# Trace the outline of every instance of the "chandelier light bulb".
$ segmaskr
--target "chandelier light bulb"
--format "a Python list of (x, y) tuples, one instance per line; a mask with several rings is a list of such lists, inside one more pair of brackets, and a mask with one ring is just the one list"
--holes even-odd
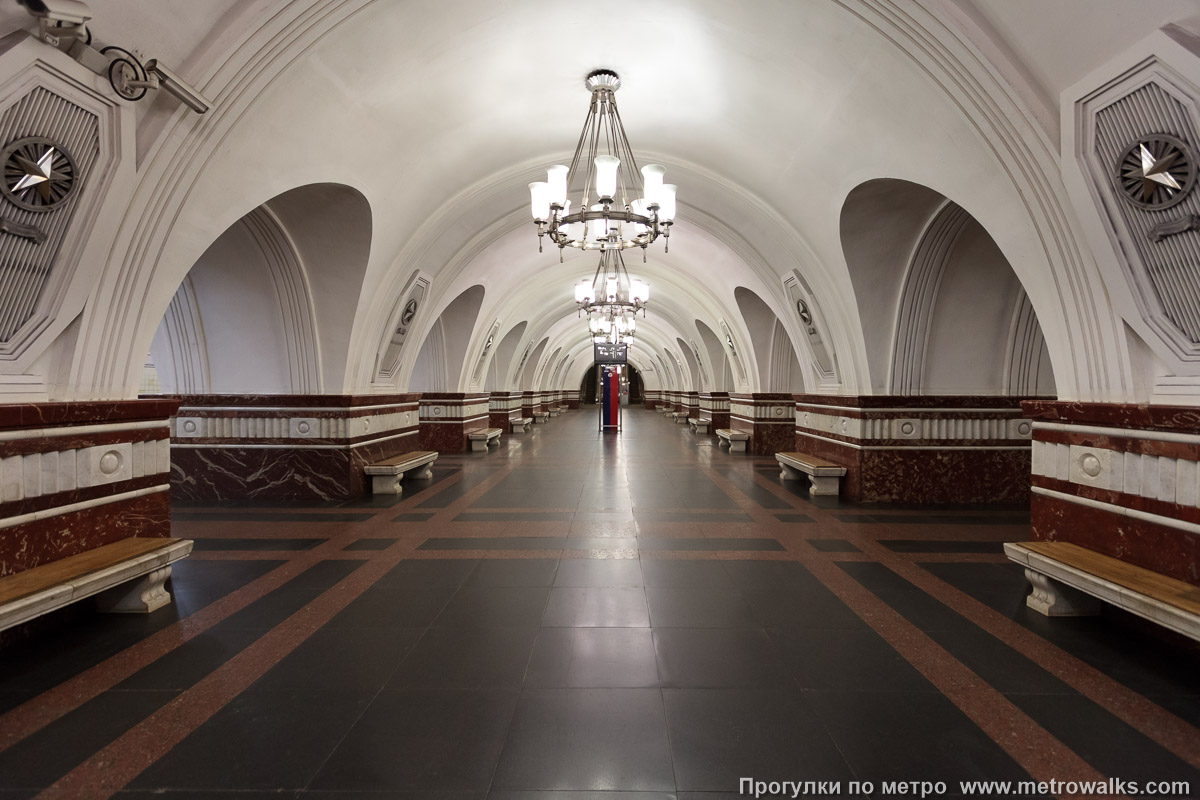
[(663, 166), (655, 164), (648, 164), (640, 168), (643, 178), (645, 202), (647, 206), (659, 203), (659, 194), (663, 185), (665, 170)]
[[(636, 221), (631, 221), (625, 224), (630, 228), (626, 233), (626, 239), (631, 240), (638, 236), (645, 234), (647, 230), (646, 225)], [(641, 216), (649, 216), (649, 212), (646, 200), (642, 199), (636, 199), (631, 204), (631, 211), (635, 214)]]
[(639, 280), (631, 280), (631, 300), (636, 303), (643, 303), (649, 300), (649, 287), (646, 282)]
[(547, 170), (548, 197), (550, 203), (566, 208), (569, 202), (567, 198), (568, 192), (567, 184), (569, 168), (564, 165), (554, 165)]
[(549, 185), (545, 182), (538, 181), (530, 183), (529, 187), (531, 195), (531, 208), (533, 219), (539, 222), (543, 222), (549, 219), (550, 215), (550, 208)]
[[(596, 242), (600, 242), (606, 239), (608, 235), (608, 219), (604, 217), (600, 217), (587, 222), (589, 238)], [(600, 212), (604, 211), (604, 206), (600, 204), (591, 205), (590, 211)]]
[(661, 188), (659, 218), (663, 222), (671, 222), (674, 220), (676, 211), (676, 192), (677, 186), (673, 184), (664, 184)]

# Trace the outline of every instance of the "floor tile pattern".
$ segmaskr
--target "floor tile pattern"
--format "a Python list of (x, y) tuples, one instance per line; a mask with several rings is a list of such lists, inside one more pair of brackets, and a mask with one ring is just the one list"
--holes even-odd
[(1099, 618), (1049, 620), (1026, 610), (1024, 575), (1001, 554), (1000, 543), (1028, 539), (1028, 518), (1021, 510), (848, 505), (781, 480), (771, 458), (729, 453), (648, 411), (628, 410), (621, 435), (598, 435), (593, 410), (585, 407), (502, 443), (497, 451), (441, 457), (430, 480), (405, 481), (405, 495), (359, 499), (340, 508), (194, 507), (175, 510), (174, 533), (197, 541), (195, 554), (174, 567), (174, 605), (146, 617), (99, 615), (84, 607), (66, 609), (9, 638), (0, 653), (0, 797), (361, 800), (710, 800), (739, 796), (739, 779), (840, 782), (844, 797), (850, 781), (945, 781), (954, 797), (962, 780), (1184, 780), (1200, 796), (1200, 647), (1111, 609)]

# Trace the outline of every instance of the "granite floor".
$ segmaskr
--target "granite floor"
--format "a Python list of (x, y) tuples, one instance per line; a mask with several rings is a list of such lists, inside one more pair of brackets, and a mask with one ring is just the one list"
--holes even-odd
[(852, 781), (869, 782), (881, 798), (885, 781), (944, 781), (946, 797), (963, 794), (967, 781), (1184, 781), (1200, 797), (1200, 647), (1122, 613), (1049, 621), (1024, 609), (1025, 579), (1001, 554), (1001, 542), (1028, 539), (1028, 519), (1021, 509), (936, 509), (845, 505), (780, 480), (772, 459), (728, 453), (655, 413), (631, 408), (622, 435), (598, 435), (595, 410), (585, 407), (503, 441), (497, 451), (439, 458), (431, 480), (414, 482), (403, 497), (378, 497), (333, 508), (177, 508), (174, 534), (196, 540), (195, 554), (175, 568), (172, 606), (145, 617), (96, 615), (87, 607), (68, 608), (0, 651), (0, 798), (292, 798), (492, 800), (654, 800), (740, 797), (741, 780), (814, 782), (849, 798)]

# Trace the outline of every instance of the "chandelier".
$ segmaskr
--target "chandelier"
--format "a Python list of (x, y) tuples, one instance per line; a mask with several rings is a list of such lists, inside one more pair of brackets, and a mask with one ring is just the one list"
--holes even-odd
[(614, 317), (592, 317), (589, 321), (589, 329), (593, 343), (616, 343), (633, 344), (636, 332), (636, 320), (631, 317), (618, 316)]
[[(619, 75), (601, 68), (590, 73), (584, 81), (592, 96), (589, 110), (570, 165), (554, 165), (547, 170), (547, 180), (530, 183), (532, 215), (537, 228), (540, 253), (544, 235), (560, 248), (560, 262), (563, 248), (609, 251), (639, 247), (644, 249), (661, 235), (666, 246), (675, 216), (675, 185), (663, 183), (664, 167), (650, 163), (638, 169), (617, 109), (615, 93), (620, 86)], [(571, 194), (579, 198), (573, 208)]]
[(619, 249), (602, 250), (599, 264), (591, 281), (582, 281), (575, 285), (574, 297), (579, 310), (588, 317), (590, 333), (595, 343), (632, 343), (636, 327), (636, 315), (640, 310), (644, 317), (646, 305), (650, 298), (650, 289), (647, 282), (630, 278)]

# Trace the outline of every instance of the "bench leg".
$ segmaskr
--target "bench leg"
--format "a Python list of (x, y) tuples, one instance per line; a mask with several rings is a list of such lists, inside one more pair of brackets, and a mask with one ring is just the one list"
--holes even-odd
[(399, 475), (372, 475), (372, 494), (391, 494), (398, 495), (402, 493), (402, 489)]
[(746, 452), (747, 448), (747, 443), (745, 440), (735, 441), (730, 440), (730, 452)]
[(706, 435), (709, 433), (707, 424), (697, 424), (695, 427), (695, 432), (698, 434), (702, 434)]
[(134, 580), (100, 593), (97, 597), (97, 606), (100, 611), (111, 613), (149, 613), (170, 604), (172, 600), (170, 593), (165, 589), (165, 582), (171, 575), (171, 566), (164, 566)]
[(487, 451), (488, 447), (488, 440), (471, 440), (471, 451), (474, 452)]
[(1099, 614), (1101, 610), (1101, 603), (1099, 599), (1059, 582), (1031, 569), (1026, 569), (1025, 574), (1034, 589), (1027, 598), (1028, 607), (1046, 616), (1091, 616)]
[(780, 477), (785, 480), (796, 480), (802, 477), (803, 473), (791, 466), (782, 462), (779, 462), (781, 470)]
[(427, 479), (432, 477), (432, 471), (431, 464), (423, 464), (405, 473), (404, 476), (407, 479)]
[(835, 496), (839, 494), (840, 481), (840, 477), (834, 476), (810, 476), (810, 494), (815, 495), (830, 495)]
[(731, 442), (723, 437), (718, 437), (718, 448), (728, 446), (732, 447), (731, 446)]

